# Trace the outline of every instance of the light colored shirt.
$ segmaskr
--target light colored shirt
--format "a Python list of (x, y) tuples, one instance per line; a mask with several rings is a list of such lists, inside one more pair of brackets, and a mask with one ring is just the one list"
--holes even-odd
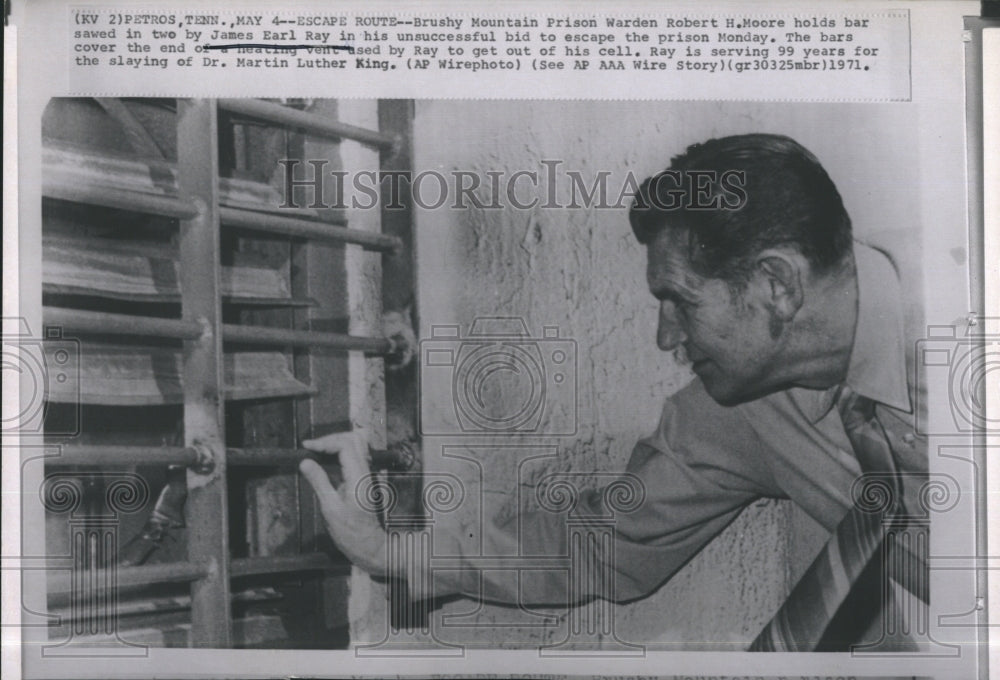
[[(624, 601), (644, 597), (668, 579), (754, 501), (763, 498), (790, 498), (831, 533), (852, 504), (850, 489), (861, 470), (834, 404), (838, 386), (823, 390), (792, 388), (738, 406), (724, 407), (713, 401), (698, 379), (667, 399), (656, 431), (636, 444), (625, 471), (642, 482), (646, 499), (634, 511), (614, 514), (614, 540), (612, 550), (595, 549), (592, 557), (615, 575), (611, 600)], [(915, 434), (913, 406), (926, 401), (916, 399), (912, 366), (912, 340), (905, 335), (899, 279), (891, 261), (881, 252), (858, 243), (854, 244), (859, 293), (857, 326), (845, 384), (875, 401), (878, 418), (886, 430), (901, 472), (917, 474), (903, 476), (905, 506), (920, 507), (916, 495), (927, 469), (926, 441)], [(506, 603), (562, 605), (609, 593), (588, 591), (585, 579), (571, 579), (568, 568), (547, 568), (532, 556), (565, 556), (569, 554), (569, 515), (540, 510), (518, 515), (502, 526), (490, 525), (484, 531), (481, 555), (463, 555), (460, 543), (446, 536), (435, 536), (435, 554), (462, 556), (457, 560), (465, 569), (432, 570), (434, 594), (460, 593)], [(608, 514), (603, 492), (599, 489), (585, 492), (572, 516), (599, 516)], [(539, 566), (526, 570), (489, 570), (483, 556), (514, 556)]]

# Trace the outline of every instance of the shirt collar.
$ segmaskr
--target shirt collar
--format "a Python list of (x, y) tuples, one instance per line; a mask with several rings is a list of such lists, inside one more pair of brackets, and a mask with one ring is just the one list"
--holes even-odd
[[(911, 407), (907, 383), (906, 356), (901, 289), (897, 272), (887, 254), (861, 243), (854, 242), (854, 252), (858, 289), (858, 314), (854, 340), (845, 383), (859, 394), (898, 410), (910, 412)], [(836, 387), (821, 391), (793, 387), (791, 391), (793, 400), (811, 422), (819, 421), (833, 406), (838, 391)]]

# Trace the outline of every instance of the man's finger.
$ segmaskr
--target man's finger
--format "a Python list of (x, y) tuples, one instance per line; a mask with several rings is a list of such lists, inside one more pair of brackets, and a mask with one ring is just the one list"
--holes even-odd
[(344, 440), (343, 447), (340, 451), (339, 459), (343, 472), (347, 493), (354, 493), (357, 484), (370, 473), (367, 458), (367, 446), (360, 435), (353, 433), (351, 438)]
[(308, 459), (304, 459), (299, 466), (300, 471), (309, 483), (319, 500), (324, 515), (328, 521), (333, 520), (331, 516), (341, 511), (343, 507), (343, 502), (339, 494), (330, 481), (326, 471), (315, 461)]
[(343, 448), (351, 443), (351, 441), (355, 436), (353, 432), (339, 432), (312, 439), (302, 440), (302, 447), (320, 453), (336, 454)]

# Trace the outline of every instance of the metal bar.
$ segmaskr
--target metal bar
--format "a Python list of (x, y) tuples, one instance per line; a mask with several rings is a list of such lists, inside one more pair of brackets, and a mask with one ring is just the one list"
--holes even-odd
[(43, 196), (49, 198), (151, 214), (160, 215), (180, 219), (193, 219), (198, 213), (197, 206), (183, 198), (152, 194), (94, 184), (62, 182), (47, 177), (43, 181)]
[[(147, 586), (153, 584), (190, 582), (203, 578), (209, 571), (205, 565), (191, 562), (176, 562), (161, 564), (119, 568), (106, 571), (98, 570), (92, 577), (88, 576), (88, 580), (95, 583), (111, 583), (118, 589)], [(48, 583), (48, 595), (55, 601), (62, 600), (72, 595), (73, 591), (72, 579), (80, 574), (54, 564)]]
[(60, 445), (60, 455), (46, 458), (45, 465), (54, 467), (75, 466), (100, 466), (163, 465), (195, 466), (204, 463), (195, 448), (178, 447), (129, 446)]
[[(97, 578), (96, 573), (92, 581), (100, 583), (110, 583), (120, 589), (148, 586), (154, 584), (193, 582), (211, 575), (206, 565), (192, 562), (174, 562), (169, 563), (112, 569), (107, 578)], [(326, 553), (310, 553), (299, 555), (238, 558), (230, 562), (230, 577), (240, 577), (267, 574), (322, 570), (346, 575), (350, 573), (350, 564), (346, 562), (334, 562)], [(72, 574), (57, 563), (52, 569), (48, 584), (48, 596), (54, 600), (64, 599), (72, 594)]]
[[(324, 208), (322, 214), (317, 209), (256, 203), (240, 200), (230, 199), (223, 195), (221, 199), (221, 205), (225, 208), (254, 212), (266, 215), (277, 215), (283, 217), (300, 218), (307, 221), (338, 226), (346, 226), (348, 222), (344, 211), (331, 208)], [(221, 187), (224, 191), (234, 180), (227, 178), (221, 178)]]
[[(47, 283), (43, 281), (43, 292), (47, 294), (77, 297), (98, 297), (104, 299), (122, 300), (128, 302), (179, 303), (181, 298), (180, 294), (165, 293), (149, 294), (120, 292), (82, 286), (77, 286)], [(275, 308), (307, 308), (316, 305), (315, 300), (293, 297), (279, 297), (247, 296), (237, 293), (223, 293), (223, 301), (228, 304), (262, 308), (270, 307)]]
[(254, 557), (234, 559), (231, 564), (231, 577), (237, 577), (281, 573), (311, 571), (331, 571), (343, 575), (349, 575), (351, 571), (350, 563), (345, 562), (341, 563), (335, 562), (325, 553), (312, 553), (302, 555)]
[(313, 331), (300, 331), (288, 329), (232, 324), (225, 324), (222, 329), (225, 341), (262, 345), (277, 345), (307, 347), (328, 347), (334, 349), (362, 351), (371, 354), (390, 354), (394, 349), (394, 343), (386, 338), (355, 336), (342, 334)]
[(255, 99), (221, 99), (217, 102), (220, 108), (249, 117), (288, 127), (297, 128), (320, 136), (354, 140), (364, 144), (386, 149), (392, 149), (396, 142), (395, 138), (377, 131), (336, 121), (325, 119), (310, 113)]
[[(46, 458), (45, 465), (52, 467), (68, 467), (72, 466), (91, 467), (145, 465), (173, 465), (193, 467), (206, 465), (207, 461), (194, 447), (116, 446), (52, 444), (59, 447), (59, 455)], [(226, 448), (227, 465), (242, 467), (296, 465), (306, 457), (323, 457), (307, 449), (287, 448)], [(372, 469), (406, 470), (412, 467), (413, 459), (406, 449), (397, 446), (387, 450), (369, 449)]]
[(46, 326), (59, 326), (68, 331), (83, 333), (163, 337), (190, 340), (198, 339), (203, 333), (202, 324), (189, 320), (137, 316), (45, 306), (43, 310), (43, 318)]
[[(115, 613), (119, 617), (150, 615), (159, 615), (169, 612), (190, 610), (191, 600), (189, 595), (146, 597), (138, 597), (134, 597), (126, 600), (119, 600)], [(282, 595), (273, 589), (256, 587), (231, 593), (233, 602), (261, 602), (276, 601), (282, 599)], [(63, 624), (81, 617), (81, 612), (76, 608), (62, 607), (58, 604), (50, 603), (48, 615), (58, 617)]]
[(223, 224), (250, 229), (331, 242), (356, 244), (370, 250), (385, 252), (396, 252), (403, 245), (399, 238), (379, 233), (372, 233), (305, 219), (246, 209), (223, 206), (220, 210), (220, 219)]
[(205, 209), (197, 216), (180, 224), (180, 273), (185, 283), (182, 293), (182, 318), (206, 328), (202, 338), (185, 341), (183, 369), (185, 447), (207, 447), (215, 463), (210, 470), (187, 468), (188, 498), (185, 505), (189, 560), (210, 565), (207, 575), (192, 583), (192, 644), (201, 647), (227, 648), (232, 646), (232, 619), (230, 606), (228, 508), (224, 437), (224, 389), (223, 384), (220, 281), (221, 275), (219, 217), (217, 110), (214, 100), (178, 100), (177, 112), (178, 186), (181, 194), (195, 197)]
[[(382, 260), (382, 309), (401, 309), (414, 298), (413, 224), (411, 187), (406, 183), (399, 183), (401, 209), (392, 209), (383, 201), (381, 216), (381, 232), (398, 236), (403, 243), (403, 248)], [(386, 465), (376, 465), (373, 455), (373, 468), (387, 470), (386, 481), (397, 490), (397, 503), (384, 514), (384, 523), (395, 531), (403, 528), (418, 529), (426, 522), (421, 518), (427, 513), (422, 503), (422, 479), (416, 475), (397, 476), (396, 471), (412, 471), (419, 453), (416, 447), (403, 446), (408, 456), (391, 458)], [(382, 153), (380, 159), (380, 171), (408, 173), (412, 171), (413, 102), (405, 100), (380, 100), (378, 104), (379, 128), (401, 140), (392, 154)], [(429, 629), (429, 602), (412, 603), (406, 578), (390, 577), (387, 582), (390, 626), (395, 630)], [(419, 415), (416, 400), (401, 399), (416, 381), (416, 372), (410, 369), (385, 372), (385, 391), (387, 404), (395, 404), (396, 416), (411, 424), (415, 431), (419, 431)], [(414, 323), (419, 324), (419, 309), (412, 309)], [(399, 405), (410, 401), (409, 408)]]
[[(313, 208), (285, 207), (227, 201), (223, 200), (221, 204), (223, 209), (220, 218), (223, 223), (235, 226), (242, 226), (239, 220), (254, 220), (254, 224), (244, 225), (248, 228), (258, 228), (262, 230), (269, 230), (267, 225), (262, 223), (262, 220), (274, 218), (290, 218), (294, 221), (306, 222), (306, 230), (309, 224), (325, 231), (333, 227), (346, 227), (348, 223), (345, 211), (332, 208), (326, 208), (321, 212)], [(246, 217), (240, 213), (250, 213)], [(288, 229), (295, 229), (294, 225)]]

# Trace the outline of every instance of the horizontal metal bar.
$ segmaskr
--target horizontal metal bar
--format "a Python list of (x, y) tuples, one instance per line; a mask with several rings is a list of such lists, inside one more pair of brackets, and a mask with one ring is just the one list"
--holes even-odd
[(195, 466), (203, 463), (196, 449), (182, 447), (66, 445), (60, 445), (60, 455), (46, 458), (45, 465), (54, 467), (73, 466), (104, 466), (161, 465)]
[[(136, 597), (134, 593), (131, 598), (120, 600), (116, 606), (114, 614), (119, 617), (150, 615), (161, 615), (166, 613), (189, 610), (191, 606), (191, 595), (161, 596), (142, 596)], [(233, 602), (246, 603), (255, 603), (282, 600), (282, 595), (272, 588), (256, 587), (232, 592), (231, 597)], [(49, 610), (47, 615), (59, 617), (63, 624), (80, 618), (92, 616), (92, 612), (88, 612), (86, 608), (73, 608), (56, 606)]]
[(219, 210), (220, 222), (226, 225), (250, 229), (331, 242), (356, 244), (370, 250), (385, 252), (397, 252), (402, 246), (402, 241), (397, 237), (374, 232), (368, 232), (295, 217), (282, 216), (271, 213), (231, 207), (221, 206)]
[(45, 180), (43, 184), (43, 197), (151, 214), (161, 215), (181, 219), (189, 219), (197, 215), (199, 211), (195, 204), (185, 198), (157, 195), (88, 183), (74, 183)]
[[(342, 209), (324, 208), (322, 216), (316, 209), (305, 207), (299, 207), (283, 205), (273, 205), (230, 199), (224, 195), (220, 200), (220, 206), (233, 209), (286, 217), (301, 218), (309, 221), (342, 226), (347, 226), (346, 214)], [(230, 180), (226, 178), (221, 178), (221, 188), (225, 189)]]
[(259, 345), (271, 345), (309, 347), (327, 347), (335, 349), (361, 351), (372, 354), (391, 354), (396, 346), (388, 338), (367, 337), (315, 331), (304, 331), (248, 325), (226, 324), (223, 327), (223, 337), (225, 341)]
[[(42, 311), (45, 326), (58, 326), (67, 331), (100, 334), (148, 336), (182, 339), (197, 339), (203, 334), (200, 324), (186, 320), (128, 315), (45, 306)], [(389, 354), (395, 349), (394, 343), (386, 338), (370, 337), (313, 331), (306, 331), (234, 324), (224, 324), (223, 329), (223, 340), (255, 345), (273, 345), (311, 347), (327, 347), (335, 349), (361, 351), (373, 354)]]
[(341, 563), (335, 562), (325, 553), (308, 553), (308, 554), (284, 556), (264, 556), (233, 559), (230, 564), (230, 577), (241, 577), (257, 575), (280, 573), (312, 571), (330, 571), (344, 575), (350, 574), (350, 564), (346, 562)]
[(383, 149), (390, 150), (397, 144), (395, 138), (377, 131), (326, 119), (304, 111), (293, 109), (277, 104), (254, 99), (230, 99), (225, 98), (217, 100), (219, 108), (238, 114), (288, 127), (300, 129), (321, 136), (352, 140)]
[(46, 326), (58, 326), (67, 331), (83, 333), (163, 337), (178, 339), (199, 339), (204, 331), (201, 326), (194, 322), (178, 319), (138, 316), (43, 306), (43, 321)]
[[(202, 578), (208, 574), (208, 569), (203, 565), (190, 562), (172, 562), (161, 564), (117, 568), (112, 576), (111, 570), (101, 570), (85, 575), (88, 583), (110, 583), (119, 589), (135, 588), (154, 584), (191, 582)], [(243, 577), (268, 574), (310, 571), (326, 571), (345, 575), (350, 573), (350, 563), (334, 562), (326, 553), (308, 553), (300, 555), (278, 556), (265, 556), (234, 559), (230, 561), (230, 577)], [(74, 573), (57, 563), (50, 572), (47, 590), (49, 598), (56, 601), (63, 600), (72, 593), (72, 578), (82, 576), (81, 572)]]
[[(141, 465), (163, 465), (196, 466), (205, 465), (209, 462), (194, 447), (73, 445), (52, 443), (53, 448), (59, 446), (59, 454), (45, 458), (46, 465), (52, 467), (107, 467)], [(307, 449), (281, 448), (227, 448), (225, 454), (229, 466), (267, 466), (296, 465), (307, 457), (323, 456)], [(373, 469), (409, 469), (413, 462), (405, 450), (395, 447), (389, 450), (369, 449)]]
[[(46, 458), (45, 465), (52, 467), (105, 467), (143, 465), (163, 465), (194, 466), (203, 465), (205, 462), (194, 447), (142, 446), (116, 445), (112, 446), (92, 445), (77, 445), (59, 444), (54, 442), (50, 445), (59, 448), (59, 455), (54, 455)], [(284, 449), (227, 449), (227, 461), (231, 464), (248, 466), (290, 463), (296, 463), (310, 453), (306, 450)]]
[[(138, 303), (178, 303), (182, 300), (180, 294), (168, 293), (149, 294), (121, 292), (83, 286), (47, 283), (43, 281), (43, 293), (47, 295), (58, 295), (70, 297), (79, 297), (107, 299)], [(253, 307), (294, 308), (305, 308), (317, 306), (313, 298), (247, 296), (237, 293), (222, 293), (223, 304)]]
[[(86, 577), (89, 583), (111, 583), (118, 588), (128, 588), (160, 583), (181, 583), (195, 581), (205, 576), (209, 572), (205, 566), (189, 562), (173, 562), (160, 564), (118, 568), (112, 572), (108, 570), (100, 570)], [(47, 594), (53, 598), (64, 598), (72, 593), (72, 578), (82, 575), (63, 568), (60, 564), (53, 570), (48, 583)]]
[[(125, 292), (81, 285), (72, 285), (60, 283), (51, 283), (43, 281), (43, 293), (47, 295), (60, 295), (70, 297), (80, 297), (118, 300), (126, 302), (176, 304), (181, 301), (181, 295), (177, 293), (137, 293)], [(224, 292), (221, 297), (224, 303), (230, 305), (240, 305), (249, 307), (304, 308), (316, 306), (316, 301), (311, 298), (271, 296), (257, 296), (245, 295), (239, 292)]]

